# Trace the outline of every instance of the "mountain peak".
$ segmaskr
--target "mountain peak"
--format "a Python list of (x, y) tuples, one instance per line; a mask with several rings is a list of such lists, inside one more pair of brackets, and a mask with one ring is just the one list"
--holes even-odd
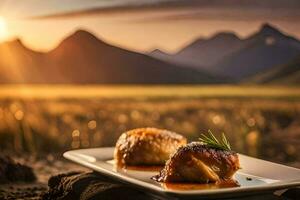
[(149, 52), (151, 54), (156, 54), (165, 53), (165, 52), (157, 48)]
[(276, 28), (270, 24), (268, 23), (266, 23), (262, 25), (260, 30), (259, 32), (265, 35), (280, 35), (278, 34), (282, 35), (282, 33)]
[(12, 40), (9, 42), (13, 44), (23, 45), (23, 44), (20, 38), (16, 38)]
[(63, 44), (80, 44), (78, 45), (87, 44), (106, 44), (105, 42), (98, 38), (93, 34), (88, 31), (81, 29), (79, 29), (77, 30), (67, 37), (60, 43)]
[(214, 39), (231, 39), (235, 40), (240, 38), (234, 33), (232, 32), (221, 32), (216, 34), (211, 38)]
[(58, 47), (52, 50), (51, 52), (61, 51), (66, 52), (67, 50), (71, 52), (72, 51), (74, 51), (75, 46), (79, 47), (86, 46), (90, 46), (88, 47), (95, 46), (106, 46), (107, 44), (88, 31), (81, 29), (79, 29), (67, 37), (63, 40), (61, 42), (58, 46)]
[(94, 40), (101, 40), (99, 39), (94, 35), (91, 33), (87, 31), (82, 29), (79, 29), (77, 30), (72, 34), (68, 37), (68, 39), (79, 40), (85, 40), (89, 39)]
[(2, 43), (13, 45), (23, 45), (21, 39), (17, 38), (14, 38), (14, 39), (6, 41), (5, 41)]
[(16, 38), (15, 39), (1, 43), (1, 45), (6, 45), (10, 47), (17, 48), (26, 48), (21, 40), (22, 39)]
[(193, 41), (192, 44), (200, 44), (207, 41), (214, 40), (236, 40), (238, 39), (239, 41), (239, 37), (234, 33), (232, 32), (220, 32), (213, 35), (213, 36), (207, 39), (201, 38), (199, 38)]
[(73, 35), (78, 36), (90, 36), (88, 37), (93, 36), (95, 36), (88, 31), (83, 29), (79, 29), (77, 30), (73, 33)]
[(192, 43), (185, 47), (186, 48), (191, 48), (202, 46), (203, 44), (207, 44), (207, 42), (226, 42), (237, 41), (241, 39), (234, 33), (232, 32), (219, 32), (221, 33), (217, 33), (211, 37), (207, 39), (201, 38), (199, 38), (193, 41)]
[(149, 56), (150, 55), (157, 58), (161, 58), (166, 56), (170, 56), (170, 54), (157, 48), (158, 49), (155, 49), (149, 52)]

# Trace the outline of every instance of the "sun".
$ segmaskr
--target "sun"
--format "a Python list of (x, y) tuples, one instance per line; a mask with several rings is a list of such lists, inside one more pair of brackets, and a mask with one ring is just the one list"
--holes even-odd
[(4, 19), (1, 15), (0, 17), (0, 39), (3, 39), (7, 37), (7, 26), (5, 18)]

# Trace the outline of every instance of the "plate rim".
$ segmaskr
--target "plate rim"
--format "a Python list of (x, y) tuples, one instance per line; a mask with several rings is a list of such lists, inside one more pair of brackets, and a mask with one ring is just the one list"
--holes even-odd
[[(77, 152), (96, 150), (104, 150), (104, 149), (113, 151), (115, 147), (100, 147), (98, 148), (93, 148), (79, 149), (66, 151), (63, 155), (63, 157), (71, 161), (96, 171), (104, 175), (108, 175), (113, 178), (125, 183), (137, 186), (151, 191), (157, 193), (161, 194), (165, 194), (173, 196), (184, 196), (207, 195), (217, 195), (233, 193), (235, 194), (245, 192), (255, 192), (255, 194), (260, 192), (273, 191), (282, 189), (286, 189), (297, 186), (300, 186), (300, 178), (295, 180), (285, 181), (280, 180), (277, 182), (259, 186), (252, 186), (232, 188), (224, 188), (205, 190), (193, 190), (185, 191), (164, 189), (141, 180), (136, 179), (132, 177), (128, 177), (116, 172), (105, 169), (95, 165), (90, 162), (78, 161), (78, 157), (72, 155)], [(261, 159), (242, 154), (238, 154), (252, 159), (255, 159), (269, 163), (275, 165), (287, 168), (294, 170), (298, 170), (300, 175), (300, 169)], [(105, 161), (101, 160), (99, 162), (106, 163)]]

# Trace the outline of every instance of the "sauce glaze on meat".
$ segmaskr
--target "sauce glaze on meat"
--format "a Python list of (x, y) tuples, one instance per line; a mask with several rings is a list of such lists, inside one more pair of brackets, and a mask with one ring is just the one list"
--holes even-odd
[(166, 163), (165, 167), (160, 172), (157, 176), (153, 177), (154, 180), (161, 182), (191, 182), (202, 183), (219, 182), (223, 180), (231, 179), (235, 172), (240, 168), (239, 159), (237, 153), (230, 151), (212, 148), (205, 145), (200, 142), (193, 142), (191, 143), (179, 148), (171, 157)]

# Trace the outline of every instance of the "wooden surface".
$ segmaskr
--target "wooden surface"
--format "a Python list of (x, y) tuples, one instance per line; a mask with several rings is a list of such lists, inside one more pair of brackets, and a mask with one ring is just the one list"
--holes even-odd
[[(113, 181), (106, 177), (104, 177), (99, 174), (95, 172), (82, 173), (72, 172), (67, 174), (63, 174), (50, 178), (49, 183), (49, 190), (43, 195), (43, 199), (46, 200), (54, 199), (58, 197), (62, 200), (73, 199), (87, 200), (106, 199), (126, 199), (130, 200), (141, 199), (146, 199), (152, 200), (163, 199), (165, 198), (156, 198), (151, 196), (151, 194), (147, 194), (142, 191), (132, 187)], [(250, 196), (237, 199), (246, 200), (286, 200), (290, 199), (295, 200), (300, 196), (299, 190), (294, 189), (280, 195), (268, 194), (257, 196)]]

